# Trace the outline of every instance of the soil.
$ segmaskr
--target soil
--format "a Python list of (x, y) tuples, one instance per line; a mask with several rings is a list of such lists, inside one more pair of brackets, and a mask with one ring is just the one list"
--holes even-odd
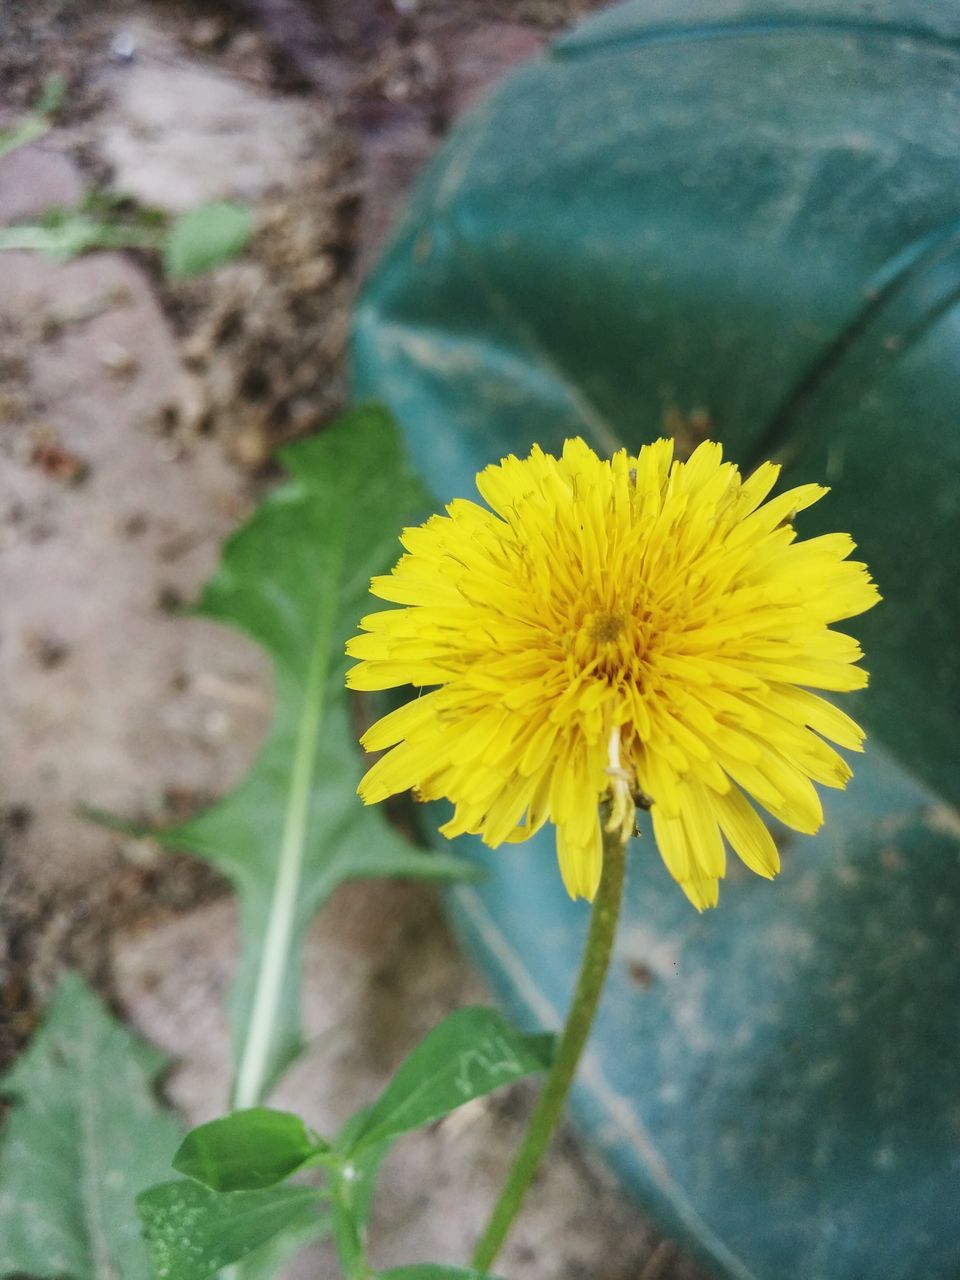
[[(0, 160), (0, 226), (76, 205), (92, 187), (175, 212), (213, 197), (251, 202), (257, 231), (243, 258), (199, 279), (169, 283), (150, 254), (96, 254), (61, 266), (22, 252), (0, 256), (0, 1071), (28, 1039), (59, 972), (76, 966), (114, 1007), (176, 1060), (166, 1091), (191, 1122), (221, 1111), (228, 1065), (223, 999), (234, 959), (233, 910), (226, 883), (200, 862), (106, 830), (83, 815), (88, 806), (149, 824), (188, 814), (231, 787), (251, 764), (270, 714), (270, 674), (263, 656), (242, 638), (178, 613), (214, 569), (220, 545), (277, 477), (277, 446), (323, 427), (345, 402), (344, 350), (352, 301), (388, 230), (405, 189), (457, 116), (498, 78), (590, 7), (575, 0), (352, 0), (86, 4), (81, 0), (13, 0), (0, 9), (0, 131), (23, 117), (55, 74), (65, 86), (52, 130)], [(380, 1086), (405, 1050), (450, 1007), (485, 994), (449, 940), (432, 893), (416, 886), (350, 886), (316, 924), (307, 979), (307, 1023), (323, 1043), (284, 1085), (285, 1101), (328, 1116)], [(516, 1139), (522, 1091), (409, 1141), (388, 1165), (374, 1233), (385, 1260), (461, 1258)], [(551, 1161), (503, 1266), (512, 1276), (676, 1280), (696, 1273), (565, 1139)], [(332, 1257), (320, 1249), (309, 1263), (312, 1276), (334, 1276)], [(350, 980), (324, 983), (331, 947)]]

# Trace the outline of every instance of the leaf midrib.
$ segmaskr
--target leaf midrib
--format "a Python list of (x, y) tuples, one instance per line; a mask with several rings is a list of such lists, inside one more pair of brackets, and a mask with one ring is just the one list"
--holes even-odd
[(111, 1253), (106, 1223), (106, 1211), (100, 1194), (105, 1185), (103, 1161), (98, 1136), (103, 1127), (95, 1099), (95, 1057), (89, 1036), (81, 1032), (77, 1052), (80, 1067), (79, 1092), (79, 1109), (81, 1129), (80, 1155), (81, 1167), (81, 1193), (84, 1204), (92, 1271), (101, 1280), (118, 1280), (119, 1272)]
[(310, 657), (305, 695), (298, 727), (278, 865), (247, 1036), (239, 1060), (234, 1097), (235, 1108), (255, 1106), (262, 1101), (274, 1047), (281, 997), (289, 964), (310, 813), (310, 801), (320, 733), (324, 717), (333, 630), (343, 586), (345, 560), (346, 522), (342, 506), (337, 513), (335, 537), (327, 544), (328, 557)]

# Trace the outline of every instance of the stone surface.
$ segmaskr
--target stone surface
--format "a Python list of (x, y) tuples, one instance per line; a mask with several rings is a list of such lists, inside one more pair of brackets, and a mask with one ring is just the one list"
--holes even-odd
[(178, 51), (162, 28), (139, 16), (124, 27), (124, 34), (134, 43), (135, 57), (104, 72), (102, 82), (108, 105), (98, 122), (99, 148), (113, 169), (113, 186), (146, 204), (178, 212), (209, 200), (231, 197), (254, 200), (276, 186), (294, 184), (301, 164), (314, 146), (317, 135), (329, 128), (329, 112), (323, 105), (296, 98), (272, 97)]
[(0, 225), (7, 225), (40, 217), (50, 208), (72, 208), (81, 200), (84, 188), (81, 176), (67, 156), (55, 149), (48, 143), (42, 141), (15, 150), (0, 158)]
[(80, 804), (155, 818), (160, 796), (218, 793), (236, 781), (251, 759), (270, 710), (265, 658), (246, 641), (208, 623), (174, 617), (175, 608), (190, 601), (216, 564), (221, 540), (251, 508), (246, 482), (225, 461), (216, 442), (164, 435), (165, 412), (181, 395), (181, 369), (163, 316), (140, 269), (117, 255), (98, 255), (60, 267), (20, 253), (0, 255), (0, 419), (0, 741), (0, 805), (30, 815), (8, 838), (19, 872), (42, 890), (79, 885), (111, 862), (119, 842), (77, 815)]

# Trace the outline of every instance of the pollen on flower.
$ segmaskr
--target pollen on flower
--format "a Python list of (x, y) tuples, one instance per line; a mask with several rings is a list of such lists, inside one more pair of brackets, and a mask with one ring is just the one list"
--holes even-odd
[(590, 622), (590, 634), (594, 644), (603, 645), (616, 641), (626, 626), (626, 619), (620, 614), (602, 613), (595, 616)]
[(347, 681), (360, 690), (416, 685), (422, 695), (377, 722), (362, 739), (369, 750), (387, 750), (362, 780), (359, 793), (368, 804), (411, 787), (424, 799), (447, 798), (455, 807), (444, 834), (478, 833), (491, 847), (527, 838), (547, 822), (555, 823), (561, 873), (571, 895), (593, 898), (601, 876), (602, 825), (626, 839), (634, 829), (636, 796), (651, 810), (655, 839), (666, 866), (698, 909), (715, 904), (728, 844), (757, 874), (770, 877), (780, 868), (776, 847), (753, 803), (796, 830), (815, 832), (823, 817), (814, 783), (843, 788), (851, 769), (830, 743), (858, 752), (864, 734), (850, 718), (813, 690), (839, 693), (866, 685), (858, 643), (832, 625), (869, 609), (880, 598), (863, 564), (848, 559), (855, 545), (845, 533), (798, 540), (792, 520), (827, 492), (819, 485), (805, 484), (767, 501), (780, 469), (767, 462), (745, 480), (712, 441), (700, 445), (687, 462), (676, 462), (668, 439), (604, 461), (577, 438), (555, 459), (535, 447), (524, 461), (511, 456), (480, 473), (476, 482), (487, 507), (462, 499), (401, 538), (406, 551), (391, 574), (373, 579), (372, 593), (400, 607), (366, 616), (347, 651), (358, 660)]

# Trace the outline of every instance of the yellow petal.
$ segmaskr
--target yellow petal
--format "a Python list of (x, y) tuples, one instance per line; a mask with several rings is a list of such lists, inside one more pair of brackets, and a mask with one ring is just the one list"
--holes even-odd
[(710, 802), (722, 830), (733, 850), (750, 869), (766, 878), (771, 878), (780, 871), (780, 861), (779, 854), (770, 832), (738, 788), (732, 787), (722, 795), (711, 794)]
[(598, 889), (602, 870), (602, 836), (598, 818), (595, 818), (591, 832), (586, 840), (571, 839), (567, 825), (557, 826), (557, 851), (560, 870), (564, 884), (570, 897), (575, 899), (583, 897), (592, 902)]

